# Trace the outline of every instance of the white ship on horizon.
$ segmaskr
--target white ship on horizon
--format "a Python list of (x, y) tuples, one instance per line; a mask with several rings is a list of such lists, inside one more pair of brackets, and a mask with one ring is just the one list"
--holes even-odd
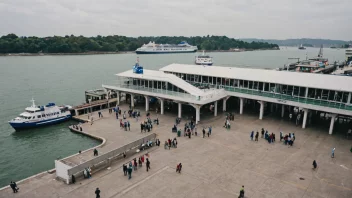
[(136, 52), (138, 54), (155, 54), (174, 53), (192, 53), (197, 51), (198, 50), (197, 46), (193, 46), (188, 44), (188, 43), (184, 41), (176, 45), (174, 44), (157, 44), (154, 42), (150, 42), (147, 44), (143, 44), (143, 46), (137, 49)]

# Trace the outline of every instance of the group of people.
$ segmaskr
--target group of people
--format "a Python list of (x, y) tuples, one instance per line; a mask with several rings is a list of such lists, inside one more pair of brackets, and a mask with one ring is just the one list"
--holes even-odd
[[(207, 134), (208, 138), (211, 134), (212, 132), (212, 127), (210, 126), (208, 128), (207, 126), (208, 129)], [(202, 129), (203, 137), (204, 138), (205, 138), (206, 130), (206, 128), (204, 128)]]
[(91, 168), (89, 167), (84, 169), (83, 174), (84, 178), (88, 178), (87, 179), (91, 178), (92, 174), (91, 173)]
[[(283, 143), (286, 145), (293, 146), (293, 144), (295, 140), (295, 135), (294, 133), (290, 133), (285, 135), (284, 136), (282, 132), (280, 132), (280, 143), (283, 139)], [(274, 143), (276, 139), (274, 133), (269, 134), (268, 130), (264, 130), (264, 128), (262, 128), (261, 131), (261, 138), (263, 138), (269, 142), (267, 143)], [(257, 131), (255, 135), (255, 141), (258, 141), (259, 132)], [(254, 132), (253, 130), (250, 134), (250, 137), (252, 141), (254, 137)]]
[(283, 134), (284, 133), (280, 132), (280, 142), (283, 138), (284, 142), (285, 145), (293, 146), (294, 140), (295, 142), (295, 135), (294, 133), (290, 133), (283, 136)]
[(13, 191), (13, 193), (17, 193), (19, 189), (17, 186), (17, 184), (15, 182), (11, 181), (10, 184), (10, 186)]
[(144, 122), (141, 122), (141, 134), (144, 130), (144, 132), (148, 132), (146, 131), (150, 132), (153, 128), (153, 124), (150, 118), (148, 116), (145, 121), (144, 119)]
[[(255, 137), (255, 141), (258, 141), (259, 133), (257, 130)], [(254, 133), (254, 131), (252, 131), (250, 135), (251, 140), (253, 141)]]
[[(132, 177), (132, 170), (136, 171), (139, 169), (136, 167), (142, 167), (144, 162), (144, 155), (140, 157), (139, 156), (138, 161), (138, 163), (136, 158), (134, 158), (131, 162), (130, 160), (129, 164), (124, 164), (123, 166), (123, 170), (124, 176), (127, 176), (128, 174), (128, 179), (131, 179)], [(146, 158), (146, 171), (148, 172), (150, 168), (150, 162), (148, 158)]]
[(173, 139), (167, 139), (169, 140), (165, 141), (164, 148), (165, 149), (169, 148), (169, 151), (171, 147), (176, 148), (177, 148), (177, 143), (178, 145), (176, 137)]
[(195, 132), (197, 135), (197, 129), (195, 124), (192, 119), (190, 122), (186, 122), (184, 126), (184, 136), (189, 136), (189, 138), (192, 133), (192, 136)]
[(234, 119), (234, 114), (230, 113), (229, 112), (226, 116), (226, 120), (228, 120), (233, 121)]
[(131, 125), (129, 121), (128, 120), (122, 121), (122, 119), (120, 119), (120, 128), (124, 128), (125, 130), (126, 132), (128, 127), (129, 132), (130, 130), (130, 125)]

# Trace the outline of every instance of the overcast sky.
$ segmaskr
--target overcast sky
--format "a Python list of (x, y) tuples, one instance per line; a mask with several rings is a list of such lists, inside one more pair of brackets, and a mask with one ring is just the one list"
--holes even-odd
[(275, 39), (298, 38), (318, 38), (352, 40), (352, 0), (0, 0), (0, 35), (11, 33), (24, 36), (80, 35), (89, 36), (103, 35), (148, 36), (159, 36), (164, 35), (169, 36), (224, 35), (235, 38), (256, 38)]

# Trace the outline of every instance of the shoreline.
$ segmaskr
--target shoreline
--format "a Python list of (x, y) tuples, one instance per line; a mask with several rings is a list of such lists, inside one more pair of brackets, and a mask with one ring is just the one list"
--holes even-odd
[[(6, 53), (4, 54), (0, 53), (0, 57), (3, 56), (65, 56), (84, 55), (102, 55), (121, 54), (135, 54), (135, 51), (130, 51), (110, 52), (97, 52), (93, 51), (95, 52), (91, 52), (73, 53)], [(204, 50), (206, 52), (237, 52), (256, 51), (276, 50), (281, 50), (279, 49), (263, 48), (265, 49), (239, 49), (238, 51), (234, 50)], [(193, 53), (201, 52), (203, 51), (203, 50), (199, 50)], [(174, 53), (169, 53), (172, 54)]]
[[(71, 125), (67, 128), (71, 129), (69, 130), (74, 133), (78, 133), (97, 140), (98, 141), (100, 141), (100, 144), (82, 151), (81, 150), (81, 154), (84, 153), (91, 151), (94, 149), (103, 147), (105, 145), (106, 141), (106, 139), (102, 137), (97, 136), (92, 134), (90, 134), (82, 130), (82, 131), (77, 130), (72, 127), (72, 125)], [(20, 180), (15, 183), (18, 184), (22, 184), (34, 178), (38, 177), (42, 177), (47, 174), (54, 174), (56, 171), (55, 165), (54, 167), (55, 168), (44, 171), (38, 173)], [(61, 160), (63, 160), (74, 156), (79, 155), (79, 153), (75, 153), (75, 154), (70, 155), (60, 159)], [(7, 186), (0, 187), (0, 192), (3, 190), (10, 188), (10, 186), (9, 185), (5, 185)]]

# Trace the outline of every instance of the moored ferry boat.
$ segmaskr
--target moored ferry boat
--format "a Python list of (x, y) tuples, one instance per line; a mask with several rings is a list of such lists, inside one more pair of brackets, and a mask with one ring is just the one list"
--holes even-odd
[(197, 51), (198, 50), (197, 46), (193, 46), (188, 44), (188, 43), (184, 41), (176, 45), (172, 44), (157, 44), (154, 42), (150, 42), (147, 44), (145, 44), (141, 47), (136, 50), (136, 53), (139, 54), (154, 54), (173, 53), (192, 53)]
[(25, 108), (25, 112), (22, 113), (17, 117), (9, 121), (9, 124), (16, 130), (38, 127), (48, 125), (54, 124), (65, 121), (71, 118), (71, 114), (69, 110), (73, 107), (67, 105), (61, 106), (57, 106), (53, 103), (48, 103), (47, 105), (43, 106), (37, 106), (36, 107), (35, 102), (32, 98), (31, 103), (32, 101), (32, 106)]
[(195, 60), (195, 64), (198, 65), (207, 65), (211, 66), (213, 63), (212, 57), (208, 56), (210, 55), (205, 55), (204, 50), (202, 55), (200, 55), (196, 56)]

